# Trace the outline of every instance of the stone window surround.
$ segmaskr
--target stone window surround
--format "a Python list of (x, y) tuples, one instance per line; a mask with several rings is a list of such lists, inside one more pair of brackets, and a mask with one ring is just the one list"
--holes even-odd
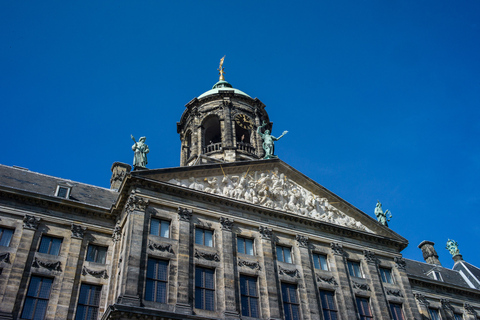
[[(244, 254), (250, 256), (255, 256), (257, 255), (257, 251), (255, 247), (256, 243), (256, 239), (253, 237), (244, 236), (240, 235), (236, 235), (236, 240), (237, 247), (236, 249), (237, 253)], [(238, 247), (238, 240), (240, 239), (247, 240), (251, 240), (252, 242), (252, 248), (253, 252), (254, 253), (250, 254), (246, 252), (246, 248), (244, 248), (245, 252), (244, 253), (240, 252), (239, 248)], [(246, 242), (244, 240), (244, 246)]]
[[(199, 245), (207, 247), (215, 248), (216, 246), (215, 236), (216, 234), (214, 229), (213, 228), (209, 228), (202, 225), (195, 225), (194, 228), (194, 243), (195, 245)], [(212, 234), (212, 246), (205, 244), (205, 235), (204, 231), (210, 231)], [(202, 230), (203, 234), (202, 239), (203, 239), (202, 243), (198, 243), (196, 242), (197, 238), (197, 230)]]
[[(148, 231), (149, 231), (149, 235), (152, 235), (164, 238), (171, 238), (172, 236), (172, 221), (169, 219), (155, 215), (152, 214), (149, 222)], [(159, 224), (159, 228), (158, 233), (160, 234), (156, 235), (151, 233), (151, 228), (153, 219), (154, 220), (158, 220)], [(163, 222), (167, 222), (168, 224), (168, 237), (163, 237), (161, 234), (161, 223)]]

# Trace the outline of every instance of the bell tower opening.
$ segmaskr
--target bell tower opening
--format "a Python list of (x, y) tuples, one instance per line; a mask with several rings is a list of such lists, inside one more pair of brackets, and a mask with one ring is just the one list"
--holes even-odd
[(211, 115), (205, 120), (203, 124), (204, 131), (203, 138), (203, 154), (221, 150), (222, 146), (221, 126), (219, 117), (215, 115)]

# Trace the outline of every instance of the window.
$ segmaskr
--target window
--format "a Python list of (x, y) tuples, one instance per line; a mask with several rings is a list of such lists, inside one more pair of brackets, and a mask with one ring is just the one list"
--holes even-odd
[(43, 235), (41, 239), (40, 245), (37, 252), (54, 255), (58, 256), (60, 252), (60, 248), (62, 243), (62, 239), (49, 236)]
[(440, 272), (438, 271), (432, 270), (434, 271), (432, 271), (427, 275), (431, 278), (439, 281), (443, 281), (443, 279)]
[(456, 313), (454, 313), (454, 320), (463, 320), (463, 318), (462, 314)]
[(314, 266), (317, 269), (325, 270), (328, 271), (327, 259), (326, 255), (318, 254), (313, 254)]
[(278, 246), (276, 247), (277, 259), (279, 261), (288, 263), (292, 263), (291, 250), (291, 249), (287, 247)]
[(213, 247), (213, 231), (199, 228), (196, 228), (195, 233), (195, 243), (211, 247)]
[(107, 247), (105, 247), (94, 245), (89, 245), (87, 251), (86, 261), (89, 261), (98, 263), (105, 264), (107, 249)]
[(253, 243), (253, 239), (250, 239), (238, 237), (237, 240), (237, 249), (239, 253), (247, 254), (250, 255), (254, 255)]
[(257, 287), (257, 278), (253, 277), (245, 276), (240, 276), (241, 298), (241, 304), (242, 316), (253, 317), (258, 318), (259, 316), (258, 296)]
[(284, 311), (285, 316), (285, 320), (300, 320), (300, 315), (299, 304), (297, 299), (296, 290), (296, 285), (290, 284), (282, 283), (282, 295)]
[(394, 303), (390, 303), (390, 308), (393, 319), (394, 320), (404, 320), (402, 309), (402, 305), (400, 304)]
[(98, 316), (98, 313), (100, 301), (102, 287), (96, 285), (82, 284), (80, 289), (80, 293), (78, 301), (76, 315), (74, 320), (96, 320)]
[(214, 306), (215, 299), (214, 297), (215, 293), (214, 270), (200, 267), (196, 267), (195, 272), (195, 308), (209, 310), (214, 311)]
[(167, 301), (167, 292), (168, 272), (167, 274), (168, 266), (168, 261), (153, 259), (148, 259), (147, 274), (146, 286), (145, 299), (149, 301), (153, 301), (157, 302), (166, 303)]
[(393, 281), (391, 269), (383, 268), (379, 267), (381, 278), (384, 283), (393, 283)]
[(326, 320), (337, 320), (337, 309), (335, 304), (334, 293), (335, 292), (320, 290), (320, 294), (322, 307), (324, 318)]
[(161, 220), (153, 218), (151, 220), (150, 230), (150, 234), (163, 237), (165, 238), (169, 238), (170, 222), (170, 221)]
[(68, 199), (70, 197), (71, 187), (65, 186), (57, 185), (56, 194), (57, 197)]
[(430, 309), (428, 309), (431, 320), (441, 320), (441, 319), (438, 309), (428, 308)]
[(356, 300), (359, 313), (360, 317), (360, 320), (374, 319), (369, 305), (369, 301), (368, 298), (358, 297), (356, 297)]
[(35, 276), (32, 276), (28, 289), (21, 317), (23, 319), (44, 319), (49, 299), (50, 292), (53, 281), (53, 279)]
[(9, 245), (14, 232), (14, 230), (1, 227), (0, 228), (0, 246), (3, 246), (8, 247)]
[(348, 261), (347, 263), (350, 276), (355, 277), (362, 278), (362, 275), (359, 262), (352, 261)]

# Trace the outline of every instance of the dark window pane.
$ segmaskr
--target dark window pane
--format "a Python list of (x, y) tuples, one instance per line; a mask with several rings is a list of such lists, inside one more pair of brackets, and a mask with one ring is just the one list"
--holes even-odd
[(167, 293), (168, 271), (168, 261), (153, 259), (149, 259), (147, 265), (147, 278), (145, 290), (145, 299), (149, 301), (154, 301), (164, 303), (166, 303), (167, 299)]
[(156, 219), (151, 219), (150, 232), (150, 234), (159, 236), (159, 230), (160, 220)]
[(48, 305), (48, 301), (50, 293), (51, 286), (53, 282), (53, 279), (34, 276), (32, 276), (29, 287), (27, 291), (27, 295), (24, 306), (22, 312), (22, 319), (43, 319), (45, 315), (46, 309)]
[(13, 237), (14, 230), (10, 229), (2, 228), (0, 228), (0, 246), (3, 246), (8, 247), (11, 241), (12, 235)]
[(195, 307), (199, 309), (214, 310), (215, 300), (214, 270), (198, 267), (196, 267), (195, 272)]

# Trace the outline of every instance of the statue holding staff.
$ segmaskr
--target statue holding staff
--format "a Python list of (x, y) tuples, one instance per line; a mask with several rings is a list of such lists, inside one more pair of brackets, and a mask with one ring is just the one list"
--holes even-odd
[(257, 128), (257, 132), (261, 137), (263, 140), (263, 148), (265, 152), (265, 156), (264, 159), (278, 158), (279, 157), (274, 155), (274, 141), (278, 141), (281, 138), (286, 134), (288, 133), (288, 131), (284, 131), (281, 136), (277, 138), (270, 134), (270, 130), (267, 129), (263, 134), (261, 131), (262, 128), (266, 127), (267, 124), (264, 120), (261, 126)]
[(132, 134), (131, 136), (132, 140), (135, 142), (131, 149), (134, 151), (134, 158), (133, 162), (134, 170), (138, 169), (139, 168), (146, 168), (147, 163), (147, 153), (149, 153), (149, 149), (147, 144), (145, 144), (146, 137), (141, 137), (137, 143), (135, 139)]

